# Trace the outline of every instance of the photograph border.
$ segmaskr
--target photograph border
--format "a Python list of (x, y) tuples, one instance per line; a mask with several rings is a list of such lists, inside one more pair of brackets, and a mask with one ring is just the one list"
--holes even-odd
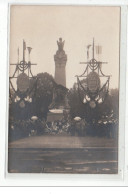
[[(97, 6), (117, 6), (121, 7), (121, 26), (120, 49), (120, 78), (119, 105), (119, 143), (118, 152), (119, 156), (118, 165), (119, 168), (117, 176), (112, 174), (110, 175), (104, 174), (106, 175), (98, 174), (81, 174), (83, 175), (75, 174), (40, 174), (32, 174), (31, 172), (31, 176), (30, 178), (30, 174), (24, 174), (18, 173), (11, 174), (7, 172), (8, 160), (8, 104), (9, 94), (8, 96), (9, 90), (9, 46), (10, 38), (9, 40), (10, 18), (10, 6), (13, 5), (68, 5), (77, 5), (74, 0), (73, 4), (69, 1), (68, 0), (69, 4), (61, 4), (55, 3), (57, 1), (52, 1), (53, 3), (47, 4), (43, 3), (39, 4), (33, 1), (26, 3), (26, 1), (21, 3), (21, 1), (20, 0), (18, 4), (14, 2), (16, 1), (10, 1), (12, 2), (8, 4), (8, 20), (7, 18), (8, 24), (7, 30), (8, 38), (8, 44), (7, 48), (8, 52), (7, 56), (8, 58), (6, 73), (7, 71), (6, 80), (6, 107), (5, 124), (6, 122), (5, 147), (6, 145), (5, 154), (6, 156), (4, 170), (4, 178), (7, 182), (3, 184), (10, 184), (10, 179), (13, 180), (13, 184), (15, 185), (16, 179), (20, 180), (22, 182), (17, 181), (16, 185), (26, 185), (26, 181), (29, 177), (29, 181), (27, 181), (28, 186), (29, 185), (33, 184), (33, 180), (36, 179), (35, 187), (36, 186), (56, 186), (79, 186), (92, 185), (92, 181), (94, 186), (95, 185), (104, 185), (102, 184), (108, 185), (108, 184), (112, 185), (114, 180), (116, 185), (120, 180), (121, 182), (126, 178), (125, 165), (126, 161), (125, 156), (125, 143), (126, 139), (125, 134), (125, 121), (126, 93), (126, 76), (127, 70), (126, 72), (127, 56), (127, 5), (115, 5), (114, 3), (109, 5), (110, 4), (101, 4), (95, 3), (98, 1), (91, 1), (91, 5), (89, 1), (85, 1), (88, 3), (86, 4), (80, 4), (78, 5)], [(49, 180), (50, 182), (52, 184), (49, 184)], [(35, 4), (32, 3), (34, 2)]]

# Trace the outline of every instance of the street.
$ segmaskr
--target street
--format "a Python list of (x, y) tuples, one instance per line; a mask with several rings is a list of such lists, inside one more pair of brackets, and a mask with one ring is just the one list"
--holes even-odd
[[(8, 171), (11, 173), (75, 173), (96, 174), (114, 174), (118, 173), (118, 151), (115, 145), (116, 141), (112, 139), (107, 139), (91, 137), (58, 137), (54, 136), (48, 137), (49, 136), (44, 136), (40, 137), (32, 137), (19, 140), (9, 143), (9, 156), (8, 154), (9, 160)], [(41, 143), (38, 141), (42, 139)], [(73, 142), (77, 142), (74, 144), (73, 146)], [(97, 146), (96, 144), (97, 141)]]

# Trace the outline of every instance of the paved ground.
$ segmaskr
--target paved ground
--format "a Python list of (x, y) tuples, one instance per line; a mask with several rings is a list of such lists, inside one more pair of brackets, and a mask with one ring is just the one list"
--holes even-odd
[(15, 141), (9, 143), (9, 148), (77, 148), (98, 147), (112, 148), (117, 147), (117, 141), (113, 139), (104, 138), (94, 137), (90, 137), (88, 136), (84, 137), (80, 137), (64, 135), (63, 136), (57, 135), (46, 136), (46, 135), (44, 136), (35, 136), (29, 137)]
[(60, 136), (39, 136), (37, 137), (31, 137), (15, 141), (9, 144), (9, 164), (8, 169), (10, 173), (75, 173), (96, 174), (114, 174), (118, 172), (118, 155), (116, 141), (112, 139), (93, 137), (82, 137)]

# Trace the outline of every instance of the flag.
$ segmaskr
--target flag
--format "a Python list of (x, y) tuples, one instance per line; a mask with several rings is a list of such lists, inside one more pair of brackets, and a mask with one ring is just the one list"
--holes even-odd
[(27, 47), (29, 53), (29, 55), (32, 49), (31, 47)]
[(87, 58), (89, 58), (89, 49), (91, 46), (92, 45), (88, 45), (87, 48)]
[(88, 45), (87, 48), (89, 49), (91, 45)]
[(100, 54), (102, 54), (102, 46), (100, 46)]
[(101, 54), (102, 52), (102, 46), (98, 46), (100, 45), (96, 46), (96, 54)]

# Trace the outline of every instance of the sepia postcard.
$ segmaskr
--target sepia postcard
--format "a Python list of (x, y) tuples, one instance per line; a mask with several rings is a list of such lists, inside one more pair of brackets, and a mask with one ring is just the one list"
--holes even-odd
[(8, 173), (53, 173), (76, 174), (118, 174), (119, 127), (119, 98), (120, 66), (120, 7), (116, 6), (89, 6), (35, 5), (10, 5), (10, 30), (9, 37), (10, 41), (9, 50), (9, 103), (8, 148)]

